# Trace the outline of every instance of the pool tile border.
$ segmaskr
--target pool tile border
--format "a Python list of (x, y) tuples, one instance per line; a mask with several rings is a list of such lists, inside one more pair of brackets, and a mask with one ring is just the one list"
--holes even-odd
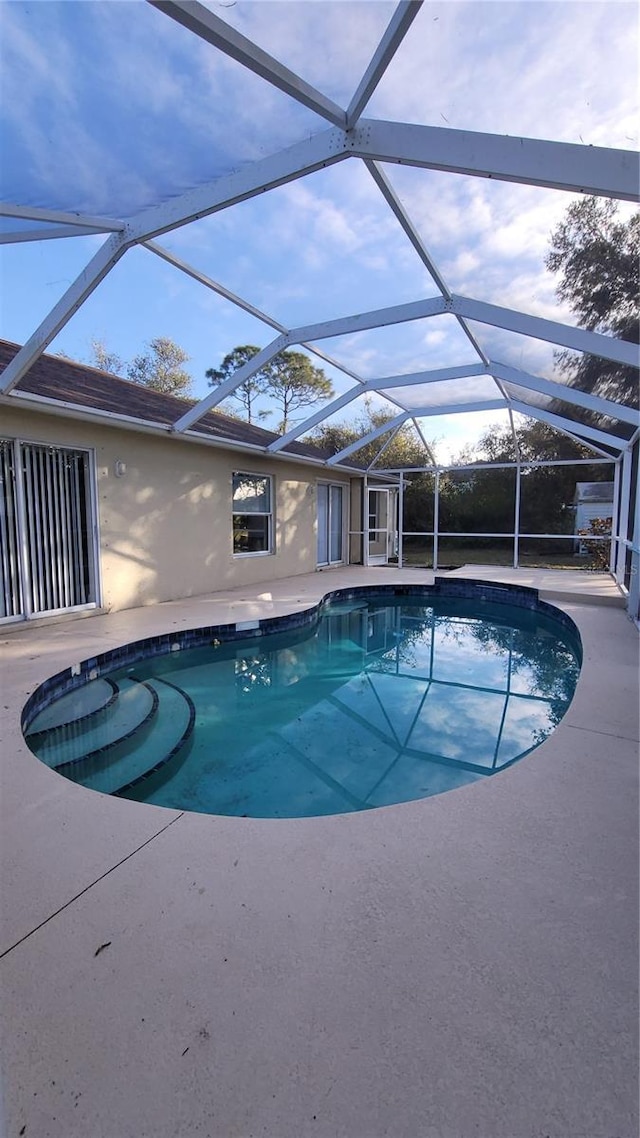
[(108, 672), (134, 664), (139, 661), (208, 645), (213, 647), (309, 626), (318, 621), (323, 606), (332, 602), (347, 602), (374, 597), (402, 597), (445, 598), (508, 605), (542, 613), (551, 617), (571, 632), (581, 647), (581, 639), (575, 622), (562, 610), (540, 599), (538, 589), (528, 586), (489, 582), (471, 578), (435, 577), (433, 584), (382, 584), (348, 587), (327, 591), (319, 601), (307, 608), (286, 615), (212, 625), (172, 632), (133, 641), (73, 665), (45, 680), (28, 699), (22, 710), (21, 723), (23, 734), (27, 733), (31, 721), (55, 699)]

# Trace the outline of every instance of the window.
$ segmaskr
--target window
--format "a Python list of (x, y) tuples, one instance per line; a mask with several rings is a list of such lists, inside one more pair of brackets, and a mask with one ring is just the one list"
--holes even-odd
[(233, 555), (252, 554), (263, 554), (272, 552), (272, 533), (273, 529), (272, 506), (272, 477), (239, 472), (234, 472), (233, 477)]

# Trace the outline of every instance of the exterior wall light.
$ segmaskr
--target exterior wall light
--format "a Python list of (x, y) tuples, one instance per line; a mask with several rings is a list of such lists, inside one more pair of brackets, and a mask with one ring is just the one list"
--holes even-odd
[(114, 467), (114, 473), (117, 478), (121, 477), (125, 475), (127, 470), (126, 463), (121, 460), (116, 460)]

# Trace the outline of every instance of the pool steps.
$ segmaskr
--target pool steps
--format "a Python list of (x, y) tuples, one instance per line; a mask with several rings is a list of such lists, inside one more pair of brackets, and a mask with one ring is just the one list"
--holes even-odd
[(108, 676), (90, 681), (84, 685), (69, 692), (41, 711), (32, 722), (27, 735), (33, 743), (36, 735), (66, 726), (71, 723), (78, 724), (104, 710), (118, 697), (118, 687)]
[[(84, 717), (76, 721), (72, 720), (53, 729), (37, 741), (36, 746), (40, 759), (55, 770), (63, 764), (69, 765), (94, 753), (100, 752), (124, 740), (137, 731), (154, 711), (154, 700), (158, 698), (151, 689), (128, 679), (117, 683), (118, 697), (107, 707), (93, 715)], [(32, 742), (30, 735), (27, 741)]]
[(189, 696), (173, 683), (157, 678), (141, 681), (130, 675), (111, 684), (116, 690), (105, 704), (87, 712), (82, 704), (74, 705), (79, 714), (63, 723), (57, 723), (47, 730), (42, 727), (42, 716), (33, 722), (38, 729), (27, 734), (27, 741), (40, 760), (59, 773), (88, 788), (110, 794), (124, 793), (160, 770), (181, 750), (193, 731), (195, 709)]
[[(407, 584), (331, 590), (317, 604), (284, 616), (176, 631), (128, 644), (76, 664), (41, 684), (23, 707), (22, 724), (29, 747), (49, 766), (84, 786), (111, 794), (128, 794), (140, 784), (143, 795), (170, 776), (188, 753), (195, 720), (195, 707), (189, 695), (166, 677), (172, 672), (140, 683), (133, 674), (137, 661), (205, 645), (232, 651), (244, 640), (282, 631), (303, 630), (318, 620), (322, 607), (359, 608), (372, 597), (454, 597), (479, 603), (503, 603), (548, 614), (576, 634), (574, 621), (565, 613), (540, 600), (536, 589), (467, 579), (436, 578), (432, 586)], [(127, 669), (129, 674), (117, 684), (104, 672)], [(73, 741), (72, 758), (67, 747), (70, 737)]]

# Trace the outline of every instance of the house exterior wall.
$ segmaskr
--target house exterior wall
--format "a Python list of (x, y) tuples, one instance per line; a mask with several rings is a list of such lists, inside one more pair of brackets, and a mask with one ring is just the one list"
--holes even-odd
[[(4, 405), (0, 434), (26, 441), (91, 450), (95, 457), (96, 494), (102, 607), (113, 611), (206, 593), (227, 587), (248, 585), (312, 571), (316, 568), (316, 483), (323, 470), (306, 464), (268, 459), (261, 455), (183, 442), (175, 437), (168, 438)], [(272, 475), (274, 553), (234, 556), (232, 533), (232, 476), (235, 471)], [(116, 463), (125, 463), (126, 473), (118, 478), (115, 473)]]

